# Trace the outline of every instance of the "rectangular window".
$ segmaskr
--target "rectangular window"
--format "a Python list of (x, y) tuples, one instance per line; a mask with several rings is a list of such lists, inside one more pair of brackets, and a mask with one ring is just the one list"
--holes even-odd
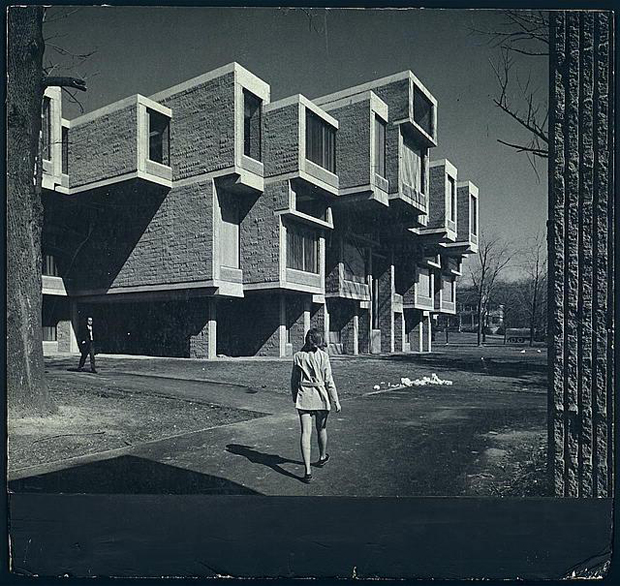
[(412, 140), (403, 134), (402, 172), (402, 176), (403, 182), (421, 193), (425, 193), (425, 168), (424, 163), (425, 153), (425, 149), (418, 148)]
[(244, 154), (258, 161), (261, 161), (261, 110), (262, 102), (257, 96), (243, 89), (244, 103)]
[(152, 110), (147, 110), (148, 116), (149, 148), (149, 152), (148, 156), (149, 160), (165, 165), (169, 166), (170, 162), (169, 155), (170, 129), (170, 119), (166, 116)]
[(69, 147), (68, 128), (62, 127), (62, 174), (68, 174), (68, 151)]
[(324, 168), (333, 173), (336, 172), (336, 160), (335, 150), (336, 130), (326, 122), (310, 111), (306, 110), (306, 158), (316, 164)]
[(419, 89), (415, 88), (414, 91), (414, 120), (429, 136), (433, 136), (433, 106), (431, 102)]
[(446, 302), (454, 302), (454, 280), (445, 278), (442, 280), (443, 300)]
[(48, 96), (43, 98), (42, 121), (42, 153), (43, 159), (50, 161), (51, 159), (52, 144), (51, 129), (51, 100)]
[(287, 267), (298, 270), (315, 273), (319, 273), (318, 266), (318, 241), (316, 236), (312, 231), (295, 226), (289, 226), (287, 229)]
[(386, 123), (375, 114), (375, 173), (384, 178), (386, 177)]
[(420, 268), (418, 271), (418, 294), (425, 297), (432, 297), (431, 282), (431, 278), (429, 269)]
[(472, 235), (477, 235), (477, 221), (478, 223), (477, 214), (477, 200), (474, 196), (470, 194), (470, 230)]
[(220, 234), (221, 262), (223, 266), (234, 268), (239, 268), (240, 264), (240, 253), (239, 208), (238, 201), (230, 194), (224, 193), (220, 195), (221, 217), (222, 221)]
[(43, 263), (42, 270), (42, 274), (48, 276), (55, 276), (55, 277), (59, 276), (59, 272), (55, 257), (48, 254), (44, 254), (42, 258)]
[(457, 198), (456, 183), (453, 177), (448, 176), (448, 195), (448, 217), (452, 222), (456, 222), (456, 214)]
[(53, 341), (51, 342), (57, 341), (57, 327), (58, 326), (55, 325), (51, 326), (43, 326), (43, 341)]

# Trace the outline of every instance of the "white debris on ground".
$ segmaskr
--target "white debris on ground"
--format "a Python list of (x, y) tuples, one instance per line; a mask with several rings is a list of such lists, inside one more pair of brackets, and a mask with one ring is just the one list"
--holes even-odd
[(383, 388), (406, 387), (433, 385), (439, 385), (452, 386), (453, 381), (439, 378), (436, 373), (432, 373), (432, 375), (412, 380), (408, 377), (403, 377), (400, 379), (400, 383), (392, 383), (390, 382), (386, 383), (382, 381), (379, 385), (374, 385), (373, 390), (378, 391)]

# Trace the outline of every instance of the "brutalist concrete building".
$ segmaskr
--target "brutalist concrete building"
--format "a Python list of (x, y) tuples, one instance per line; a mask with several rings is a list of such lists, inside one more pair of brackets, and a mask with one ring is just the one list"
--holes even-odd
[(332, 353), (429, 352), (432, 315), (456, 312), (456, 283), (464, 256), (477, 253), (478, 189), (469, 181), (461, 181), (453, 164), (446, 160), (430, 162), (429, 153), (437, 141), (437, 101), (410, 70), (312, 100), (299, 94), (271, 103), (269, 85), (236, 62), (148, 97), (135, 95), (70, 121), (63, 119), (59, 89), (47, 89), (43, 110), (43, 194), (45, 215), (43, 242), (44, 344), (47, 352), (76, 352), (75, 330), (86, 315), (92, 315), (98, 328), (98, 352), (207, 358), (257, 355), (286, 356), (301, 347), (305, 331), (312, 326), (322, 328)]

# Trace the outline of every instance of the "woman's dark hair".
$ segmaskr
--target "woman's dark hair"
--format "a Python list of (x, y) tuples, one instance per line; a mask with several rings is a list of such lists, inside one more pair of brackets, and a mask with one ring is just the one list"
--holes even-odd
[(323, 346), (323, 335), (317, 328), (312, 328), (308, 330), (305, 339), (304, 351), (315, 351)]

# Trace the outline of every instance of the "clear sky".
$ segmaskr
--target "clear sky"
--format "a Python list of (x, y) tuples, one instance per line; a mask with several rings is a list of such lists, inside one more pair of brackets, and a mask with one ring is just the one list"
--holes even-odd
[[(86, 76), (89, 92), (79, 96), (86, 112), (136, 93), (148, 95), (236, 60), (271, 85), (272, 101), (298, 92), (312, 98), (410, 68), (438, 100), (438, 147), (431, 150), (431, 159), (448, 158), (458, 169), (459, 180), (470, 180), (480, 188), (480, 231), (503, 235), (517, 246), (544, 229), (547, 216), (547, 177), (545, 160), (538, 165), (538, 179), (526, 157), (496, 142), (498, 137), (511, 142), (527, 141), (527, 134), (491, 102), (498, 86), (489, 59), (497, 60), (497, 50), (488, 46), (480, 36), (472, 35), (470, 28), (496, 28), (502, 17), (499, 11), (418, 9), (311, 10), (263, 8), (101, 7), (83, 9), (45, 25), (45, 36), (64, 51), (74, 53), (97, 52), (85, 62), (75, 66), (72, 73)], [(548, 71), (545, 57), (516, 57), (515, 69), (523, 79), (531, 75), (531, 85), (539, 89), (540, 100), (546, 104), (548, 93)], [(64, 66), (72, 59), (49, 48), (45, 59)], [(65, 101), (65, 117), (72, 119), (80, 112)]]

